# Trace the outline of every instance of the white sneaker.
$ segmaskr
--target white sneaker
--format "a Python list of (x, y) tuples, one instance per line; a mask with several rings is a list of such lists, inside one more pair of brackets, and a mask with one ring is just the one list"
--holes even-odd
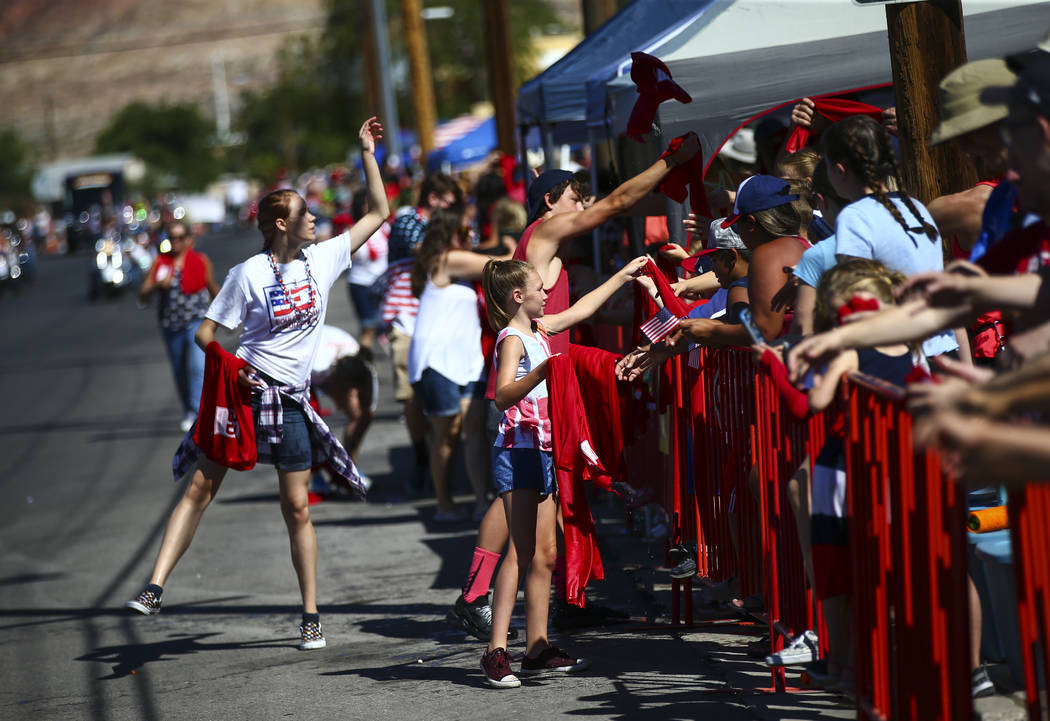
[(197, 414), (193, 412), (187, 412), (180, 422), (180, 430), (187, 433), (193, 426), (197, 419)]
[(770, 666), (783, 666), (809, 663), (819, 658), (819, 642), (817, 634), (811, 630), (806, 630), (794, 639), (782, 650), (766, 656), (766, 663)]

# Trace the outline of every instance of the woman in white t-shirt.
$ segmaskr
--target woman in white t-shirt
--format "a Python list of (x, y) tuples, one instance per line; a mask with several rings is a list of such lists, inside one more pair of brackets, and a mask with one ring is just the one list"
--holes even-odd
[[(240, 383), (251, 386), (259, 461), (271, 463), (277, 468), (281, 510), (288, 530), (292, 558), (303, 602), (300, 649), (313, 649), (325, 646), (316, 603), (317, 542), (308, 507), (308, 484), (314, 460), (321, 456), (340, 470), (348, 483), (363, 493), (360, 477), (346, 453), (308, 403), (310, 371), (320, 340), (330, 289), (341, 273), (350, 266), (352, 254), (380, 227), (389, 212), (382, 180), (374, 155), (375, 141), (381, 138), (381, 124), (373, 117), (364, 122), (359, 134), (372, 210), (348, 231), (324, 243), (315, 243), (314, 219), (301, 195), (291, 190), (276, 190), (259, 202), (258, 225), (264, 239), (263, 250), (231, 269), (195, 336), (202, 349), (212, 342), (219, 325), (231, 330), (244, 325), (236, 355), (249, 363), (238, 375)], [(132, 611), (151, 616), (159, 613), (164, 582), (189, 545), (204, 511), (218, 491), (227, 469), (200, 453), (185, 494), (171, 514), (148, 586), (125, 606)], [(196, 447), (185, 439), (175, 461)]]
[[(455, 210), (439, 210), (432, 214), (423, 240), (417, 249), (412, 274), (413, 293), (419, 297), (419, 308), (408, 356), (409, 381), (430, 423), (428, 442), (429, 466), (437, 500), (436, 522), (465, 521), (466, 515), (454, 506), (448, 481), (454, 452), (462, 427), (462, 423), (476, 394), (480, 403), (485, 401), (475, 390), (483, 391), (485, 383), (475, 388), (484, 371), (478, 294), (475, 285), (481, 278), (485, 263), (492, 257), (470, 251), (470, 230), (462, 227), (462, 214)], [(490, 462), (482, 433), (472, 432), (465, 435), (466, 467), (476, 494), (476, 506), (485, 506), (484, 467)], [(509, 253), (499, 259), (510, 259)]]
[[(891, 269), (907, 275), (943, 269), (944, 257), (940, 234), (927, 209), (903, 190), (896, 159), (888, 133), (883, 126), (869, 116), (853, 116), (836, 123), (825, 130), (820, 140), (829, 182), (837, 194), (851, 202), (837, 216), (835, 228), (835, 252), (839, 262), (852, 257), (878, 260)], [(922, 347), (927, 357), (957, 350), (958, 344), (952, 331), (945, 331), (926, 340)]]

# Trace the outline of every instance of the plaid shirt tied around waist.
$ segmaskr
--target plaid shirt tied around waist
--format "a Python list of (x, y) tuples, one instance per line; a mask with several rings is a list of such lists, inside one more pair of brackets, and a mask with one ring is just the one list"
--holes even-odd
[[(299, 405), (306, 418), (311, 441), (312, 460), (313, 466), (327, 465), (331, 471), (361, 497), (366, 495), (367, 489), (361, 479), (360, 473), (344, 448), (309, 402), (310, 381), (294, 386), (272, 385), (253, 371), (249, 375), (252, 380), (267, 384), (257, 391), (261, 393), (260, 407), (256, 415), (256, 438), (266, 442), (259, 444), (258, 462), (271, 463), (270, 444), (280, 444), (283, 438), (283, 411), (281, 399), (282, 395)], [(194, 429), (190, 429), (173, 457), (173, 476), (177, 482), (195, 465), (201, 451), (193, 441)]]

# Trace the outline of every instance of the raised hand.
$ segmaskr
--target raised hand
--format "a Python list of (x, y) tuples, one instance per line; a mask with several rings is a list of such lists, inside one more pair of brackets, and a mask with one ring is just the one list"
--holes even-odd
[(373, 116), (366, 120), (359, 131), (359, 136), (362, 152), (374, 154), (377, 141), (382, 140), (382, 126), (377, 117)]

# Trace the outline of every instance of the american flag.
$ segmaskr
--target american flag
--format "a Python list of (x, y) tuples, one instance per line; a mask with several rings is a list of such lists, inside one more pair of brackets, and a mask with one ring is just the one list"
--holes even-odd
[(679, 319), (669, 310), (665, 307), (660, 309), (658, 313), (652, 318), (641, 326), (640, 330), (654, 343), (658, 342), (667, 336), (677, 328), (679, 324)]
[(689, 367), (696, 369), (701, 369), (701, 364), (702, 346), (698, 344), (691, 345), (688, 355), (688, 359), (687, 363)]

